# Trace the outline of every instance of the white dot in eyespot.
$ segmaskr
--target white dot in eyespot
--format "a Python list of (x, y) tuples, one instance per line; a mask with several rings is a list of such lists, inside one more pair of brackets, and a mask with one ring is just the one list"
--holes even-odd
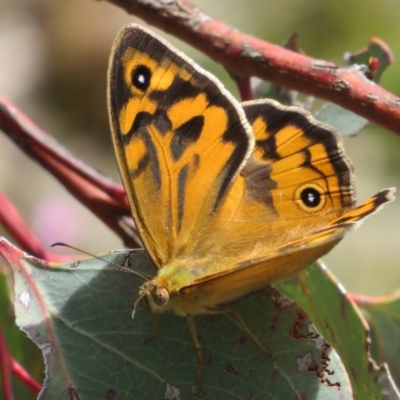
[(140, 84), (144, 84), (146, 83), (146, 79), (144, 75), (145, 74), (141, 74), (139, 75), (138, 75), (137, 79)]
[(316, 197), (313, 193), (309, 192), (311, 193), (308, 193), (307, 197), (308, 201), (310, 204), (314, 204)]

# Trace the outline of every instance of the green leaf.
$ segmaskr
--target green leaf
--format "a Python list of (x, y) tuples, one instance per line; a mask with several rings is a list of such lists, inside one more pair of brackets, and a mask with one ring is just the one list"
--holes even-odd
[(302, 307), (313, 321), (321, 333), (333, 346), (340, 356), (349, 374), (355, 399), (399, 399), (400, 395), (395, 386), (386, 365), (378, 366), (369, 354), (369, 329), (358, 308), (349, 300), (343, 287), (321, 263), (310, 266), (291, 280), (276, 286), (280, 291), (294, 300)]
[(331, 126), (342, 134), (342, 136), (356, 136), (369, 122), (369, 121), (335, 104), (331, 103), (326, 103), (322, 108), (315, 113), (315, 118)]
[[(319, 120), (331, 126), (340, 132), (344, 136), (356, 136), (369, 122), (369, 121), (333, 103), (326, 103), (320, 110), (315, 113), (315, 117)], [(370, 78), (378, 83), (384, 70), (393, 62), (393, 57), (389, 48), (383, 41), (377, 38), (372, 38), (367, 47), (357, 52), (351, 53), (347, 53), (345, 57), (348, 64), (363, 64), (367, 66), (369, 65), (369, 61), (372, 57), (378, 60), (378, 66), (376, 70), (369, 72), (374, 75)]]
[(400, 294), (398, 293), (391, 296), (379, 298), (373, 298), (367, 297), (363, 298), (359, 305), (370, 327), (372, 340), (371, 351), (375, 359), (379, 360), (379, 362), (386, 362), (398, 387), (400, 386), (400, 298)]
[[(143, 283), (143, 279), (96, 259), (87, 259), (65, 264), (49, 264), (26, 255), (2, 239), (0, 243), (0, 252), (9, 262), (14, 272), (17, 322), (42, 349), (47, 365), (47, 382), (40, 398), (57, 399), (77, 396), (81, 399), (117, 398), (122, 399), (191, 399), (197, 370), (196, 352), (185, 319), (168, 313), (157, 315), (158, 334), (144, 345), (142, 341), (152, 331), (152, 317), (144, 303), (140, 303), (134, 321), (130, 317), (133, 303), (137, 298), (138, 287)], [(251, 295), (234, 305), (258, 340), (277, 357), (274, 362), (257, 347), (231, 312), (197, 317), (195, 321), (198, 338), (203, 347), (204, 364), (203, 371), (204, 398), (225, 399), (259, 398), (266, 399), (352, 399), (352, 394), (347, 375), (337, 355), (316, 331), (314, 326), (297, 306), (273, 289)], [(104, 255), (104, 260), (121, 265), (130, 265), (134, 270), (151, 276), (155, 274), (154, 267), (142, 253), (123, 251)]]
[[(42, 355), (38, 349), (14, 323), (14, 319), (13, 308), (9, 293), (6, 275), (0, 272), (0, 322), (1, 332), (4, 337), (8, 350), (16, 361), (20, 364), (36, 379), (40, 381), (44, 377), (43, 368)], [(28, 400), (37, 398), (36, 394), (29, 389), (18, 379), (14, 376), (12, 380), (12, 385), (14, 398)], [(5, 360), (6, 354), (1, 355)], [(0, 382), (0, 393), (2, 389)]]
[(351, 53), (347, 53), (345, 56), (346, 60), (349, 65), (354, 64), (363, 64), (368, 67), (370, 63), (370, 59), (374, 58), (378, 60), (378, 65), (375, 71), (373, 71), (373, 76), (371, 76), (374, 82), (379, 82), (382, 74), (393, 62), (393, 56), (391, 50), (385, 42), (378, 38), (371, 38), (371, 39), (366, 47), (359, 51)]

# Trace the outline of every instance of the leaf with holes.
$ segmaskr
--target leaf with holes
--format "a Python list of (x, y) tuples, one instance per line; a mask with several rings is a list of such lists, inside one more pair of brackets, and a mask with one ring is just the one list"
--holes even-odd
[(276, 285), (281, 292), (295, 300), (307, 313), (316, 325), (318, 329), (332, 345), (339, 354), (349, 374), (352, 384), (355, 399), (400, 399), (399, 394), (386, 365), (377, 365), (370, 355), (369, 348), (369, 331), (368, 326), (360, 311), (348, 298), (342, 286), (321, 263), (309, 267), (290, 281)]
[[(40, 399), (76, 397), (83, 399), (115, 398), (122, 399), (150, 399), (157, 398), (178, 399), (191, 397), (197, 369), (196, 352), (184, 318), (168, 314), (157, 315), (158, 333), (147, 344), (142, 343), (152, 330), (152, 318), (147, 308), (141, 303), (133, 321), (130, 317), (133, 303), (143, 280), (137, 276), (111, 266), (107, 262), (124, 265), (150, 277), (156, 272), (144, 253), (124, 251), (103, 255), (105, 262), (89, 258), (65, 264), (50, 264), (28, 256), (2, 239), (0, 243), (0, 252), (9, 262), (14, 273), (15, 283), (14, 291), (17, 323), (42, 348), (47, 368), (47, 377)], [(204, 349), (203, 381), (205, 397), (222, 399), (260, 397), (264, 399), (281, 399), (311, 397), (315, 399), (352, 399), (347, 373), (334, 350), (317, 332), (307, 317), (293, 302), (271, 289), (251, 295), (235, 304), (235, 308), (242, 316), (253, 333), (276, 358), (274, 362), (262, 352), (247, 335), (232, 313), (202, 316), (195, 319), (198, 336)]]

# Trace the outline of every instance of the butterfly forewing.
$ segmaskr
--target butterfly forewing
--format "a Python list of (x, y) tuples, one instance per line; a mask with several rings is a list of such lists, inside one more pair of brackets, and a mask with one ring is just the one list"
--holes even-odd
[(109, 66), (108, 96), (112, 134), (122, 177), (135, 220), (146, 248), (159, 267), (178, 257), (188, 253), (197, 234), (201, 236), (210, 219), (225, 197), (227, 191), (250, 155), (254, 144), (251, 129), (240, 106), (215, 78), (199, 68), (183, 55), (142, 27), (132, 25), (123, 29), (115, 41)]

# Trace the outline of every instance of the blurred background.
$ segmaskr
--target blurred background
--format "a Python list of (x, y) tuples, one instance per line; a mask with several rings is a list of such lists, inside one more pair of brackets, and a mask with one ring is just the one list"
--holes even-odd
[[(0, 0), (0, 93), (8, 97), (40, 127), (87, 163), (114, 179), (120, 181), (111, 143), (106, 110), (106, 69), (112, 41), (121, 27), (136, 19), (106, 1), (75, 0), (67, 2), (19, 0)], [(400, 20), (400, 4), (399, 0), (328, 2), (316, 0), (277, 1), (257, 0), (199, 0), (193, 2), (210, 14), (240, 30), (276, 44), (283, 44), (292, 32), (298, 32), (300, 46), (310, 56), (343, 64), (343, 54), (364, 48), (371, 37), (378, 37), (386, 42), (395, 56), (400, 54), (399, 28)], [(6, 136), (0, 134), (0, 189), (9, 196), (31, 228), (46, 246), (62, 240), (96, 254), (123, 247), (120, 240), (73, 198), (49, 175), (39, 166), (22, 154)], [(324, 259), (332, 271), (349, 291), (378, 295), (388, 293), (400, 287), (400, 199), (366, 221), (361, 228), (351, 234)], [(400, 138), (371, 123), (357, 138), (345, 138), (345, 147), (356, 168), (359, 202), (384, 188), (400, 185)], [(215, 74), (237, 95), (235, 86), (223, 68), (182, 42), (168, 38), (198, 63)], [(394, 94), (400, 95), (400, 66), (396, 61), (384, 74), (380, 84)], [(0, 227), (0, 234), (8, 236)]]

